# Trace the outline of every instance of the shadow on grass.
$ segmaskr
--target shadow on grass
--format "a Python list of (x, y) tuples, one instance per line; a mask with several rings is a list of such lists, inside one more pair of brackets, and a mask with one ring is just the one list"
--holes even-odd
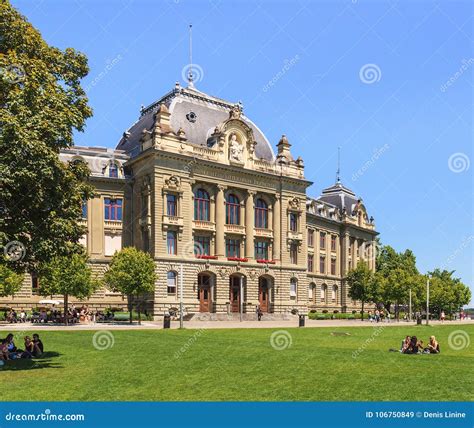
[(63, 366), (59, 364), (52, 361), (52, 359), (60, 356), (62, 354), (52, 351), (44, 352), (39, 358), (29, 359), (18, 359), (6, 361), (4, 366), (0, 368), (0, 371), (10, 371), (27, 370), (31, 370), (49, 368), (63, 368)]

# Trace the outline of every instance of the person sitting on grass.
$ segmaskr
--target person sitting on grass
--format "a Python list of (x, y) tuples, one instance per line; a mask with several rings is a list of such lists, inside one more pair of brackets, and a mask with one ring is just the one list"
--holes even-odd
[(410, 342), (408, 346), (404, 352), (406, 354), (417, 354), (418, 352), (418, 340), (416, 336), (412, 336)]
[(21, 358), (25, 358), (30, 359), (33, 357), (34, 345), (34, 344), (30, 337), (28, 336), (27, 335), (24, 339), (25, 350), (21, 353)]
[(15, 346), (14, 339), (14, 335), (10, 333), (11, 334), (8, 334), (4, 340), (5, 342), (9, 353), (12, 353), (17, 351), (17, 347)]
[(409, 346), (411, 341), (411, 337), (407, 335), (405, 339), (405, 340), (402, 341), (402, 343), (401, 347), (400, 352), (405, 353)]
[(44, 347), (42, 342), (38, 334), (33, 334), (33, 344), (34, 346), (33, 351), (32, 353), (34, 357), (40, 357), (44, 351)]
[(3, 341), (0, 341), (0, 360), (5, 361), (9, 360), (10, 358), (7, 344), (5, 340), (1, 340)]
[(430, 336), (429, 344), (428, 345), (425, 349), (425, 352), (429, 353), (433, 353), (435, 354), (440, 352), (439, 342), (436, 340), (435, 336)]

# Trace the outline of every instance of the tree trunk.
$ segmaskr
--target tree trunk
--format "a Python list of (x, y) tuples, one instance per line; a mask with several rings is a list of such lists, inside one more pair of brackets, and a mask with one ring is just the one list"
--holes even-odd
[(68, 294), (65, 294), (64, 297), (64, 322), (67, 327), (68, 324), (68, 315), (67, 317), (68, 311)]
[(130, 294), (128, 297), (129, 319), (129, 323), (131, 324), (133, 323), (132, 312), (133, 309), (132, 304), (132, 297)]
[(137, 303), (138, 319), (138, 324), (141, 325), (141, 317), (140, 302), (138, 296), (137, 297)]
[(361, 317), (361, 321), (363, 321), (364, 317), (364, 302), (362, 299), (362, 304)]

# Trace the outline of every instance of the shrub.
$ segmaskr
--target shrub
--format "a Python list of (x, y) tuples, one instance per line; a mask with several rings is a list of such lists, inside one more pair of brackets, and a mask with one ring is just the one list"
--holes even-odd
[(323, 310), (323, 311), (321, 312), (325, 314), (329, 312), (327, 310)]
[(340, 312), (338, 310), (334, 310), (333, 312), (334, 314), (338, 314)]

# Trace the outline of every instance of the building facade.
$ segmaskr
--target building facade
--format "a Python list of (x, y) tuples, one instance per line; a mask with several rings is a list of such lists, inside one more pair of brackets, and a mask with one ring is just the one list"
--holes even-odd
[[(154, 295), (145, 296), (147, 308), (157, 316), (179, 306), (181, 285), (185, 310), (192, 314), (253, 313), (258, 305), (266, 313), (305, 312), (312, 309), (344, 312), (356, 309), (360, 306), (349, 299), (344, 279), (348, 271), (363, 259), (375, 270), (375, 226), (360, 198), (339, 182), (324, 190), (319, 198), (309, 198), (306, 191), (312, 183), (305, 179), (303, 159), (293, 157), (289, 141), (283, 135), (274, 150), (261, 130), (243, 114), (242, 106), (207, 95), (195, 89), (192, 83), (186, 88), (179, 85), (152, 105), (142, 109), (138, 121), (124, 133), (115, 150), (93, 147), (75, 147), (62, 152), (61, 157), (65, 162), (80, 159), (87, 162), (92, 172), (91, 179), (97, 190), (97, 196), (83, 205), (83, 221), (88, 230), (82, 241), (88, 251), (94, 271), (102, 275), (116, 250), (126, 246), (134, 246), (149, 253), (155, 259), (157, 279)], [(38, 278), (26, 278), (21, 292), (3, 302), (19, 307), (33, 307), (40, 298), (36, 294)], [(90, 299), (88, 305), (99, 308), (126, 306), (124, 297), (103, 288)]]

